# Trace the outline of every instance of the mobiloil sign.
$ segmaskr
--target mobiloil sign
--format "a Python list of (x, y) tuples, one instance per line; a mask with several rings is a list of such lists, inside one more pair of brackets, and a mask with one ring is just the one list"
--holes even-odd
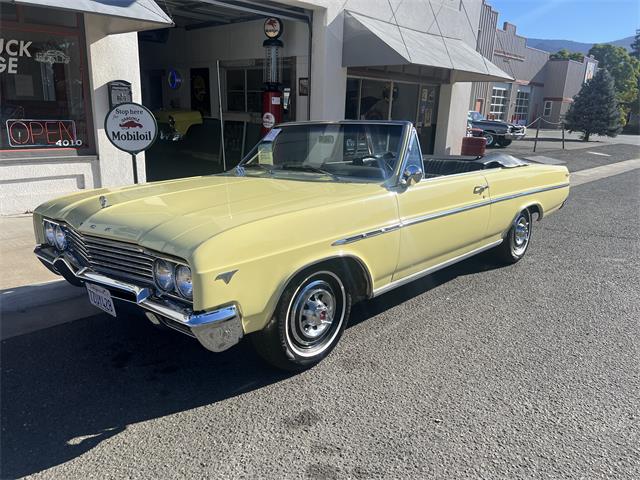
[(116, 148), (132, 154), (133, 169), (134, 177), (134, 183), (137, 183), (137, 177), (136, 154), (147, 149), (155, 142), (158, 131), (156, 119), (150, 110), (140, 104), (134, 103), (122, 103), (112, 108), (107, 114), (105, 118), (105, 131), (109, 140)]

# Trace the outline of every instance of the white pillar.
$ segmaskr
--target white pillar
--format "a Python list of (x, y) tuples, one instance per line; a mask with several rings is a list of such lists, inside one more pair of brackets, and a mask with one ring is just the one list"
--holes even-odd
[(471, 92), (471, 83), (465, 82), (458, 82), (456, 83), (444, 84), (440, 86), (440, 94), (438, 106), (437, 124), (437, 128), (435, 141), (434, 154), (439, 155), (460, 155), (462, 140), (466, 133), (468, 106), (468, 102)]
[(336, 4), (314, 11), (313, 24), (311, 80), (310, 95), (312, 120), (344, 120), (345, 108), (347, 69), (342, 67), (343, 15), (340, 7)]
[[(96, 152), (99, 162), (100, 180), (101, 186), (119, 186), (133, 183), (133, 175), (131, 155), (115, 148), (107, 138), (104, 129), (104, 119), (109, 110), (107, 83), (114, 80), (126, 80), (132, 84), (133, 102), (141, 103), (140, 71), (137, 32), (107, 35), (104, 31), (104, 26), (109, 17), (85, 14), (85, 25), (90, 85), (92, 92), (92, 108), (96, 139)], [(143, 183), (146, 179), (144, 152), (137, 155), (138, 174), (139, 182)]]

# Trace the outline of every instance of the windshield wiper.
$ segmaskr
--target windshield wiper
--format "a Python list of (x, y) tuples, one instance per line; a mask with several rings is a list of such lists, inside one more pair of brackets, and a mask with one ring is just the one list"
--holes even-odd
[(306, 165), (294, 164), (282, 164), (279, 169), (286, 170), (315, 173), (321, 174), (329, 176), (333, 179), (338, 181), (339, 180), (338, 176), (328, 171), (321, 168)]

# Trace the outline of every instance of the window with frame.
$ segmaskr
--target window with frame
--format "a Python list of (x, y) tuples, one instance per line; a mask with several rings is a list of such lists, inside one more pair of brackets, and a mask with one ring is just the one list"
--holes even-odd
[(490, 108), (490, 118), (500, 120), (504, 120), (506, 115), (507, 106), (508, 98), (508, 89), (503, 87), (493, 87)]
[(0, 150), (20, 153), (29, 150), (61, 150), (85, 155), (95, 152), (86, 67), (87, 63), (83, 31), (82, 16), (72, 12), (57, 12), (54, 16), (49, 9), (19, 6), (3, 6), (1, 17), (2, 36), (0, 45)]
[(548, 117), (551, 116), (552, 112), (553, 103), (551, 100), (547, 100), (544, 102), (543, 115), (544, 117)]
[(522, 124), (527, 122), (529, 110), (530, 98), (530, 92), (526, 91), (519, 90), (516, 97), (516, 101), (513, 121), (517, 124)]
[[(262, 60), (255, 61), (255, 65), (248, 67), (226, 67), (226, 111), (230, 112), (251, 113), (262, 113), (263, 71)], [(294, 71), (291, 67), (289, 59), (286, 59), (283, 69), (282, 78), (282, 86), (292, 88)], [(291, 103), (295, 99), (291, 95)]]

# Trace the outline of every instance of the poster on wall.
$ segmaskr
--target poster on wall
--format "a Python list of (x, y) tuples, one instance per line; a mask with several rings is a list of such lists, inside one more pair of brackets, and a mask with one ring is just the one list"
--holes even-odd
[(211, 110), (210, 85), (209, 68), (194, 68), (190, 70), (191, 88), (191, 110), (197, 110), (204, 116), (211, 116)]

